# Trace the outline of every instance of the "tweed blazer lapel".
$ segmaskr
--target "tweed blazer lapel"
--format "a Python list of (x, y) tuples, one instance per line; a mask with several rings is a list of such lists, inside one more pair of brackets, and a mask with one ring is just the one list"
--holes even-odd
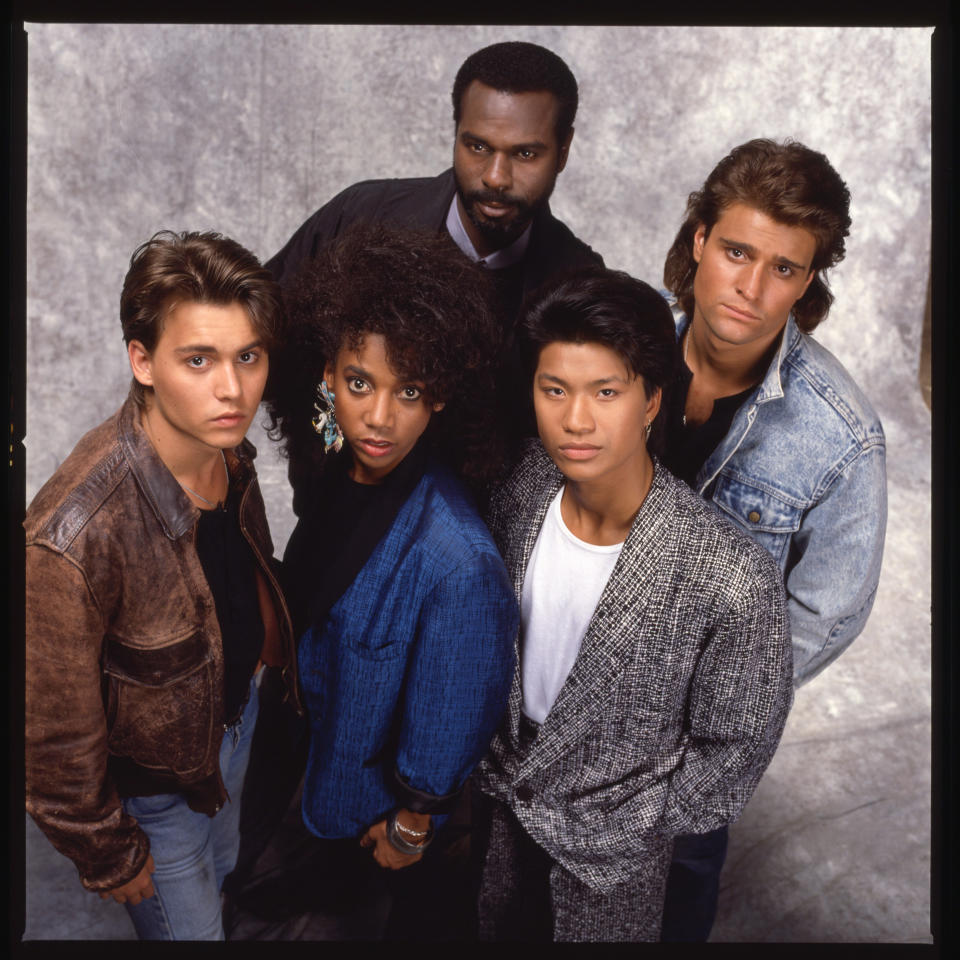
[[(546, 467), (542, 482), (532, 484), (510, 524), (514, 530), (521, 531), (520, 536), (509, 538), (504, 558), (505, 564), (512, 581), (518, 604), (521, 598), (525, 576), (531, 555), (550, 504), (564, 481), (563, 475), (557, 470), (544, 451), (540, 448), (545, 462), (541, 462), (535, 466)], [(517, 743), (522, 700), (522, 686), (520, 668), (520, 630), (515, 638), (515, 670), (507, 706), (506, 720), (509, 737), (515, 747)], [(533, 479), (534, 469), (530, 469), (530, 478)]]
[[(676, 535), (669, 522), (674, 513), (668, 504), (670, 496), (663, 468), (656, 460), (652, 486), (635, 519), (613, 571), (601, 595), (573, 667), (539, 732), (533, 749), (529, 750), (517, 771), (517, 777), (524, 777), (555, 761), (583, 738), (594, 734), (596, 718), (607, 702), (608, 691), (634, 656), (639, 630), (656, 589), (665, 547)], [(523, 561), (519, 571), (509, 565), (519, 597), (528, 560), (548, 507), (562, 481), (562, 476), (559, 481), (542, 488), (538, 502), (517, 519), (517, 523), (529, 523), (532, 529), (517, 544), (523, 551)], [(518, 723), (522, 695), (519, 673), (511, 691), (510, 708), (511, 733), (515, 729), (513, 713), (516, 709)]]

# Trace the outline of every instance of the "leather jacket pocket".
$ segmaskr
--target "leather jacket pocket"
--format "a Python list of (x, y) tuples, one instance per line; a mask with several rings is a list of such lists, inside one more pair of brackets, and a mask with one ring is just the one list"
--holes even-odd
[(141, 766), (188, 776), (205, 768), (212, 752), (213, 700), (213, 669), (204, 635), (198, 630), (183, 639), (159, 648), (134, 647), (114, 636), (106, 637), (103, 668), (108, 680), (107, 689), (108, 746), (112, 754), (129, 758)]
[(803, 507), (787, 501), (771, 491), (736, 478), (721, 474), (717, 481), (712, 500), (727, 518), (765, 548), (774, 558), (782, 569), (792, 536), (799, 530), (804, 512)]

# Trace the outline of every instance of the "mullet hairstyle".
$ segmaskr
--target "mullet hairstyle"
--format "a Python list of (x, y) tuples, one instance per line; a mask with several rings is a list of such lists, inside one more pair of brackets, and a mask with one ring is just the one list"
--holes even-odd
[[(609, 348), (623, 360), (632, 375), (642, 377), (645, 394), (649, 400), (657, 387), (663, 391), (661, 410), (665, 409), (667, 391), (675, 378), (678, 367), (678, 350), (672, 312), (663, 297), (649, 285), (623, 272), (600, 268), (591, 268), (573, 273), (539, 290), (524, 309), (519, 329), (524, 368), (531, 387), (542, 349), (553, 342), (596, 343)], [(655, 453), (662, 449), (664, 416), (657, 415), (647, 447)]]
[(328, 361), (333, 363), (342, 348), (357, 349), (369, 333), (383, 335), (389, 364), (401, 378), (423, 385), (427, 403), (444, 402), (443, 410), (432, 415), (425, 437), (442, 458), (474, 485), (475, 492), (503, 470), (505, 453), (494, 410), (496, 376), (502, 333), (490, 307), (488, 279), (483, 268), (466, 258), (447, 235), (359, 224), (346, 231), (301, 268), (283, 293), (289, 324), (288, 340), (271, 365), (270, 436), (281, 443), (290, 463), (291, 478), (315, 476), (322, 472), (326, 457), (321, 439), (312, 427), (317, 389)]
[(547, 91), (558, 99), (558, 108), (555, 127), (558, 148), (562, 145), (572, 129), (578, 106), (578, 87), (576, 79), (567, 65), (558, 55), (543, 47), (532, 43), (517, 41), (507, 41), (488, 46), (470, 55), (461, 66), (456, 76), (452, 90), (453, 116), (456, 130), (461, 120), (463, 94), (469, 85), (475, 80), (498, 91), (512, 94), (536, 91)]
[(824, 155), (790, 139), (781, 144), (769, 139), (754, 139), (735, 148), (711, 172), (701, 190), (690, 194), (687, 202), (686, 217), (667, 255), (664, 268), (664, 284), (674, 295), (688, 317), (692, 318), (694, 307), (694, 280), (697, 264), (693, 257), (694, 234), (702, 223), (708, 234), (725, 209), (738, 202), (758, 210), (779, 223), (805, 229), (815, 237), (816, 245), (812, 268), (817, 274), (802, 297), (792, 307), (798, 328), (809, 334), (826, 316), (833, 301), (826, 279), (826, 269), (840, 263), (845, 254), (844, 238), (848, 235), (851, 222), (849, 214), (850, 195), (847, 187)]
[[(179, 303), (188, 302), (225, 306), (238, 303), (245, 309), (267, 352), (273, 349), (281, 336), (282, 318), (280, 291), (272, 276), (253, 254), (234, 240), (212, 232), (175, 232), (162, 229), (133, 252), (121, 295), (120, 312), (124, 341), (138, 340), (148, 353), (152, 353), (162, 332), (164, 319)], [(132, 378), (129, 396), (142, 408), (148, 388)]]

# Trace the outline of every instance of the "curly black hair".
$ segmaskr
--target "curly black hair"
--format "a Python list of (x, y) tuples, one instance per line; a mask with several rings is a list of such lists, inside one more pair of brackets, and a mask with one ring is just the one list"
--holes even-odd
[(427, 402), (444, 402), (443, 411), (433, 414), (425, 438), (434, 451), (478, 490), (504, 471), (506, 454), (495, 412), (495, 387), (502, 340), (501, 328), (493, 313), (489, 281), (483, 268), (466, 258), (446, 234), (433, 234), (378, 225), (359, 224), (350, 228), (301, 268), (284, 292), (288, 334), (284, 347), (271, 357), (270, 380), (267, 391), (271, 438), (281, 441), (291, 464), (291, 476), (318, 475), (324, 467), (323, 443), (312, 427), (317, 386), (328, 361), (333, 362), (341, 348), (357, 349), (367, 333), (384, 336), (389, 363), (402, 378), (424, 384)]

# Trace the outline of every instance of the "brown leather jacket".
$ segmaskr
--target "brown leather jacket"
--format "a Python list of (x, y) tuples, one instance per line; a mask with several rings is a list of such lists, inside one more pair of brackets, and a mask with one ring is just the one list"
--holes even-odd
[[(147, 837), (121, 807), (122, 796), (170, 792), (183, 792), (192, 808), (212, 816), (227, 798), (217, 760), (224, 730), (222, 642), (214, 603), (194, 545), (199, 512), (158, 457), (141, 426), (137, 409), (129, 399), (117, 414), (87, 434), (33, 500), (26, 514), (26, 789), (27, 810), (56, 848), (76, 863), (83, 885), (91, 891), (108, 891), (135, 877), (150, 851)], [(288, 612), (270, 564), (273, 548), (252, 460), (256, 450), (248, 441), (226, 454), (232, 482), (242, 486), (240, 524), (259, 564), (259, 591), (265, 630), (263, 661), (282, 670), (294, 708), (300, 711), (296, 688), (294, 643)]]

